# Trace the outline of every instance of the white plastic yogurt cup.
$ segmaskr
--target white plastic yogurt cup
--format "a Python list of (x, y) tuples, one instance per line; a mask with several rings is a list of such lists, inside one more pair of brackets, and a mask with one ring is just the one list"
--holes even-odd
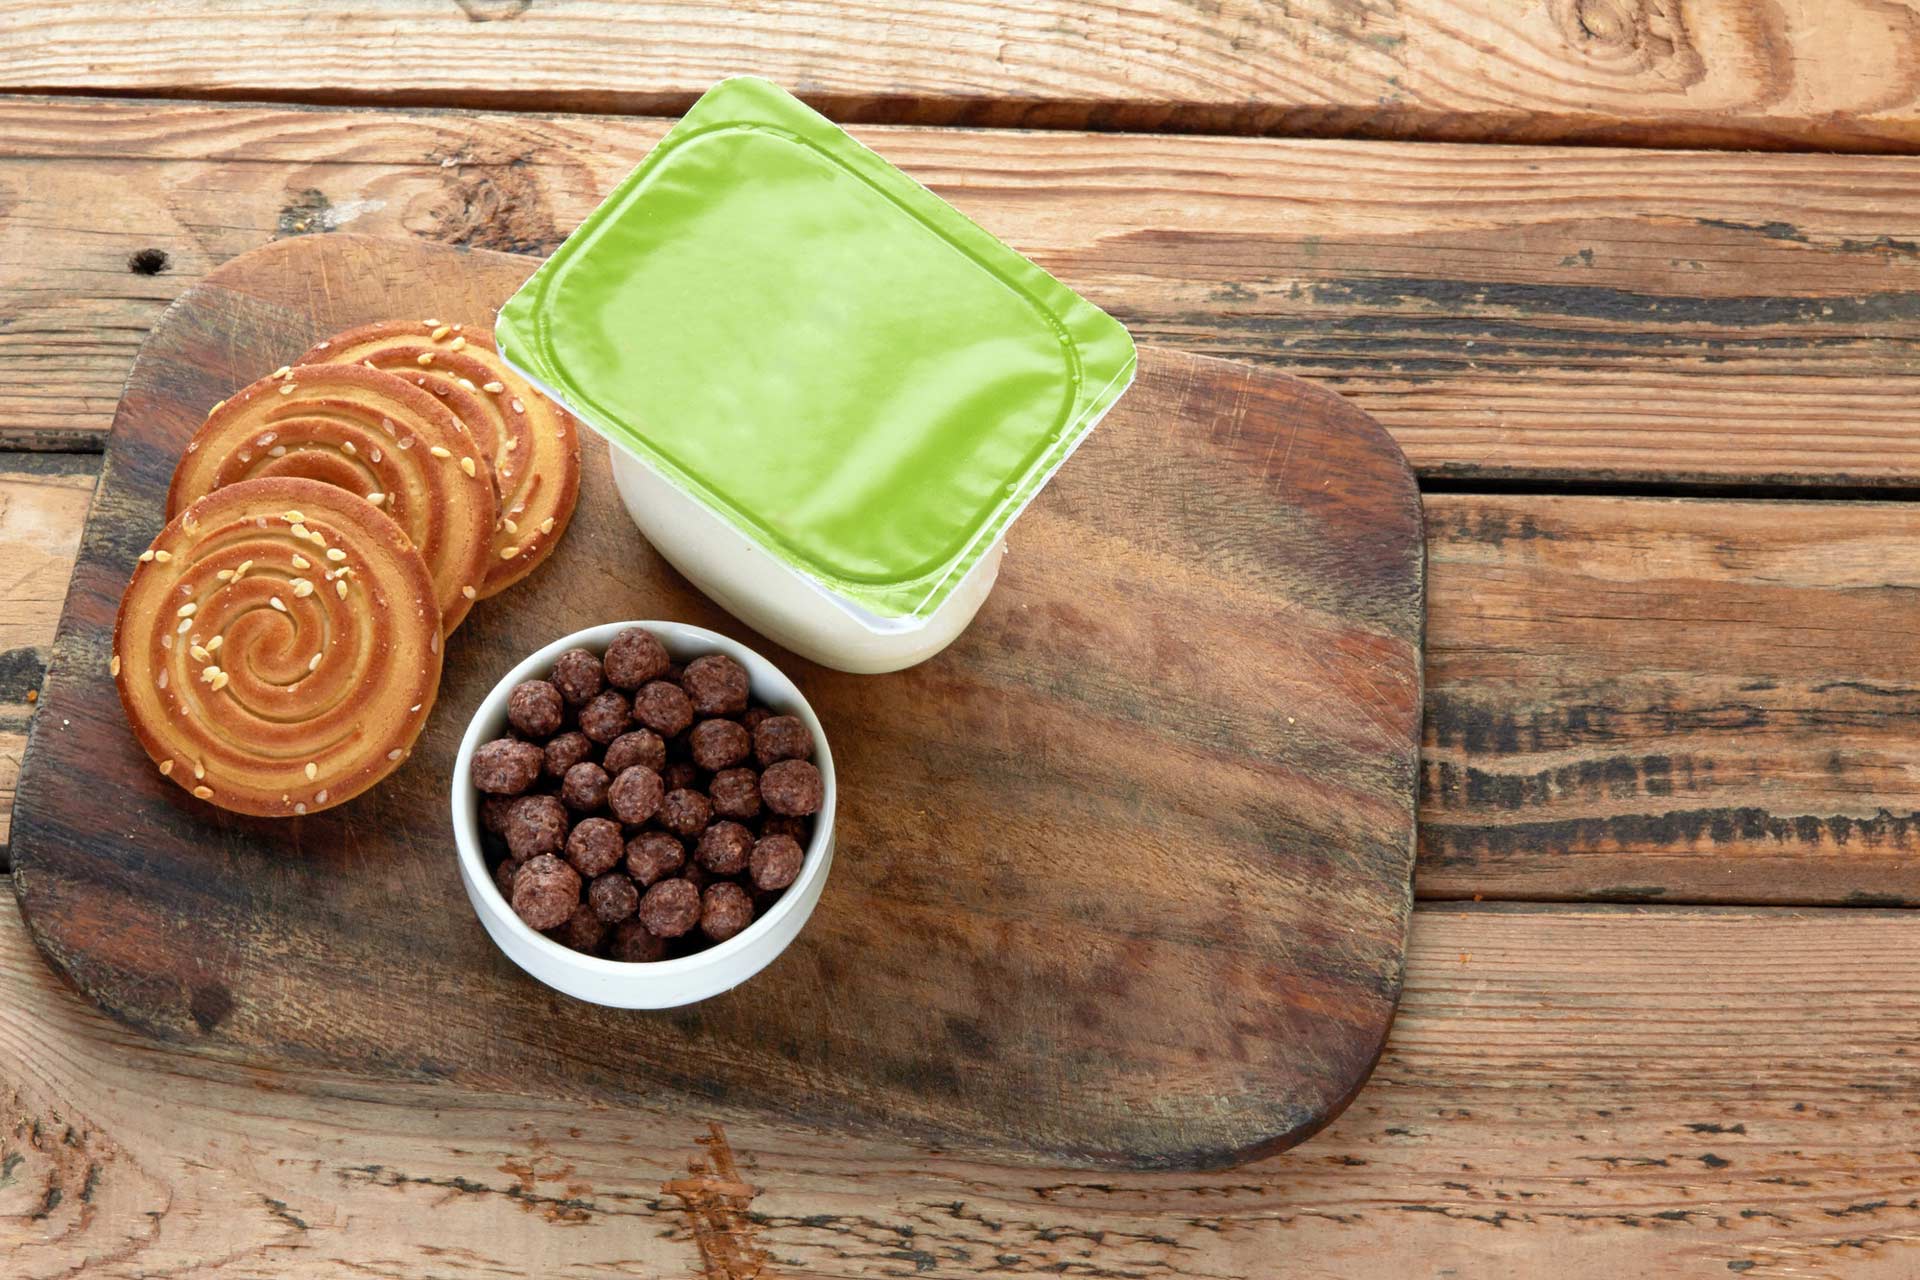
[[(663, 1009), (693, 1003), (727, 991), (767, 967), (799, 934), (822, 894), (833, 857), (837, 789), (832, 755), (817, 716), (793, 682), (763, 656), (727, 637), (695, 626), (666, 621), (610, 622), (554, 640), (509, 671), (482, 701), (458, 749), (450, 797), (459, 872), (468, 898), (488, 935), (506, 956), (536, 980), (579, 999), (620, 1009)], [(579, 646), (601, 654), (616, 635), (635, 625), (654, 633), (677, 662), (716, 652), (730, 655), (749, 671), (751, 695), (777, 713), (799, 717), (812, 735), (825, 792), (798, 878), (770, 908), (736, 936), (692, 955), (647, 963), (620, 962), (582, 954), (551, 940), (522, 921), (499, 891), (486, 865), (479, 821), (480, 796), (470, 780), (472, 755), (479, 746), (505, 734), (508, 697), (519, 682), (546, 677), (560, 653)]]
[(613, 469), (627, 510), (665, 558), (740, 619), (818, 663), (853, 672), (895, 671), (938, 653), (968, 625), (995, 581), (1006, 531), (1133, 381), (1138, 359), (1124, 326), (792, 96), (763, 80), (739, 76), (711, 89), (499, 310), (494, 336), (506, 361), (613, 445)]
[(627, 512), (653, 547), (695, 586), (742, 622), (794, 653), (830, 668), (861, 674), (891, 672), (922, 662), (943, 650), (968, 626), (994, 586), (1004, 550), (1003, 537), (975, 562), (960, 583), (924, 621), (897, 623), (857, 610), (766, 553), (734, 527), (613, 439), (610, 450), (613, 478)]

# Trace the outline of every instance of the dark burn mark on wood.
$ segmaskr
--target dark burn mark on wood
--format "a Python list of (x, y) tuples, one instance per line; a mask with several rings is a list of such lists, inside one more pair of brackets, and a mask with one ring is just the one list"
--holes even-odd
[(291, 1211), (285, 1202), (270, 1197), (262, 1196), (262, 1200), (273, 1217), (303, 1232), (309, 1230), (309, 1223)]
[(1727, 1125), (1716, 1122), (1693, 1122), (1684, 1126), (1691, 1132), (1697, 1134), (1728, 1135), (1746, 1135), (1748, 1131), (1743, 1122)]
[(557, 226), (547, 200), (546, 186), (528, 167), (531, 156), (523, 155), (506, 160), (475, 163), (463, 153), (444, 155), (433, 153), (428, 158), (438, 160), (453, 173), (449, 186), (430, 208), (426, 237), (457, 248), (479, 248), (545, 257), (565, 238)]
[[(1433, 319), (1445, 325), (1479, 326), (1486, 311), (1624, 323), (1744, 329), (1812, 324), (1835, 331), (1865, 324), (1920, 320), (1920, 292), (1905, 290), (1827, 296), (1761, 295), (1707, 296), (1653, 293), (1566, 282), (1533, 283), (1381, 276), (1340, 278), (1309, 282), (1305, 290), (1315, 302), (1386, 310), (1376, 318), (1384, 331), (1405, 331), (1409, 319), (1392, 311), (1409, 305), (1431, 307)], [(1662, 334), (1627, 331), (1608, 333), (1608, 342), (1626, 345), (1667, 340)], [(1434, 332), (1424, 315), (1419, 318), (1422, 332)], [(1808, 341), (1804, 334), (1797, 337), (1796, 346)]]
[(225, 985), (210, 983), (195, 987), (190, 998), (189, 1011), (195, 1023), (203, 1034), (211, 1032), (223, 1022), (231, 1012), (233, 1006), (231, 994)]
[(1717, 1170), (1729, 1167), (1732, 1162), (1712, 1153), (1704, 1153), (1698, 1158), (1707, 1168)]
[(278, 212), (276, 236), (281, 238), (333, 230), (332, 205), (325, 193), (317, 188), (306, 188), (294, 193)]
[[(1595, 701), (1567, 700), (1527, 710), (1481, 702), (1485, 696), (1457, 686), (1429, 690), (1426, 702), (1424, 744), (1431, 748), (1463, 748), (1469, 752), (1513, 754), (1699, 733), (1741, 734), (1773, 725), (1778, 713), (1756, 703), (1731, 701), (1690, 705), (1657, 704), (1633, 707), (1596, 701), (1612, 692), (1604, 687), (1583, 688), (1578, 692)], [(1660, 773), (1670, 775), (1676, 765), (1684, 766), (1691, 761), (1662, 753), (1643, 757)], [(1809, 712), (1793, 723), (1821, 724), (1819, 712)]]
[(990, 1062), (994, 1055), (991, 1038), (976, 1019), (950, 1014), (944, 1018), (944, 1027), (948, 1045), (963, 1056)]
[(1920, 696), (1920, 688), (1876, 684), (1857, 680), (1827, 681), (1813, 687), (1812, 692), (1822, 694), (1840, 690), (1860, 693), (1874, 697), (1893, 698)]
[(1717, 229), (1756, 233), (1768, 239), (1810, 243), (1809, 237), (1789, 222), (1775, 220), (1762, 223), (1755, 223), (1709, 218), (1697, 218), (1696, 223), (1701, 226)]
[(127, 258), (128, 270), (135, 274), (145, 276), (155, 276), (166, 270), (170, 264), (169, 255), (161, 249), (149, 247), (134, 252)]
[(44, 683), (46, 674), (45, 658), (39, 648), (21, 647), (0, 653), (0, 705), (27, 703), (28, 693), (38, 693)]
[(1434, 535), (1504, 548), (1510, 540), (1528, 542), (1539, 540), (1557, 541), (1558, 533), (1540, 528), (1532, 512), (1517, 512), (1497, 506), (1457, 504), (1443, 508), (1444, 515), (1429, 514), (1429, 528)]
[(1848, 893), (1842, 901), (1844, 906), (1868, 908), (1904, 908), (1914, 904), (1902, 895), (1891, 893), (1856, 890)]
[(1572, 799), (1598, 801), (1632, 799), (1641, 796), (1664, 797), (1672, 794), (1671, 763), (1665, 755), (1638, 760), (1628, 757), (1613, 756), (1596, 758), (1530, 774), (1509, 774), (1444, 760), (1424, 760), (1420, 776), (1421, 799), (1450, 809), (1473, 808), (1512, 812), (1531, 807), (1543, 807)]
[(1879, 253), (1888, 256), (1907, 256), (1920, 255), (1920, 241), (1899, 239), (1883, 234), (1870, 239), (1844, 238), (1838, 241), (1836, 246), (1842, 253)]
[(632, 1207), (611, 1207), (601, 1202), (577, 1196), (558, 1197), (541, 1194), (520, 1182), (504, 1187), (497, 1187), (457, 1175), (442, 1177), (427, 1175), (407, 1175), (379, 1164), (346, 1166), (337, 1171), (340, 1178), (350, 1180), (357, 1176), (381, 1188), (414, 1185), (440, 1188), (466, 1195), (483, 1196), (500, 1196), (519, 1205), (524, 1211), (540, 1213), (548, 1222), (584, 1222), (594, 1214), (610, 1214), (651, 1218), (662, 1207), (659, 1200), (630, 1196), (635, 1202)]
[(1897, 815), (1883, 809), (1873, 817), (1778, 816), (1755, 806), (1545, 820), (1521, 823), (1472, 825), (1449, 820), (1448, 814), (1436, 814), (1421, 823), (1422, 856), (1448, 866), (1473, 861), (1475, 852), (1496, 855), (1563, 853), (1568, 849), (1639, 848), (1685, 849), (1708, 843), (1847, 844), (1856, 841), (1871, 847), (1911, 848), (1920, 817), (1913, 814)]

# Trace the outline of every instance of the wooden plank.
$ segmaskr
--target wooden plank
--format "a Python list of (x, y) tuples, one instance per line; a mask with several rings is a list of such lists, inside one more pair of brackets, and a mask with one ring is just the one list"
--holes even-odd
[[(718, 78), (748, 72), (780, 80), (841, 117), (863, 121), (1440, 139), (1892, 150), (1920, 144), (1920, 34), (1907, 7), (1862, 0), (1789, 0), (1759, 8), (1750, 5), (1432, 0), (1360, 5), (1340, 0), (1195, 5), (1169, 0), (897, 4), (897, 0), (797, 5), (770, 0), (572, 0), (534, 5), (525, 0), (406, 1), (320, 11), (251, 1), (204, 9), (109, 0), (52, 6), (15, 0), (0, 5), (3, 88), (629, 112), (676, 112)], [(420, 50), (399, 76), (368, 50)]]
[[(1920, 480), (1920, 161), (1885, 157), (1766, 156), (863, 128), (861, 136), (1131, 325), (1140, 339), (1277, 366), (1342, 389), (1389, 428), (1423, 476), (1910, 486)], [(338, 228), (537, 253), (551, 249), (661, 133), (661, 121), (0, 99), (0, 370), (13, 388), (0, 437), (71, 448), (103, 434), (135, 348), (166, 302), (213, 266), (274, 236)]]
[(98, 468), (98, 459), (90, 456), (0, 454), (0, 868), (5, 868), (12, 806), (30, 718), (41, 687)]
[(1920, 682), (1920, 505), (1429, 495), (1426, 500), (1431, 580), (1418, 887), (1422, 895), (1920, 904)]
[[(1901, 1280), (1920, 1268), (1920, 1157), (1911, 1138), (1920, 1116), (1920, 917), (1906, 912), (1453, 907), (1417, 911), (1406, 998), (1378, 1075), (1340, 1121), (1296, 1151), (1219, 1174), (1110, 1174), (1009, 1167), (740, 1119), (705, 1107), (604, 1109), (559, 1097), (475, 1093), (444, 1085), (391, 1085), (314, 1070), (287, 1074), (228, 1065), (203, 1052), (151, 1043), (108, 1022), (50, 975), (10, 910), (0, 923), (0, 1261), (8, 1276), (228, 1276), (546, 1274), (739, 1277), (723, 1260), (764, 1250), (768, 1275), (1270, 1277), (1280, 1256), (1295, 1275), (1376, 1280), (1384, 1258), (1417, 1259), (1406, 1275), (1499, 1278), (1683, 1275)], [(723, 1123), (734, 1175), (716, 1167), (712, 1121)], [(669, 1181), (708, 1210), (696, 1219)]]
[[(1898, 904), (1920, 902), (1914, 814), (1920, 807), (1920, 693), (1911, 677), (1916, 647), (1908, 614), (1920, 558), (1920, 508), (1905, 504), (1427, 495), (1430, 585), (1418, 892), (1424, 897), (1565, 898)], [(9, 668), (25, 674), (2, 693), (15, 763), (24, 736), (26, 687), (38, 687), (86, 502), (80, 479), (0, 476), (0, 510), (35, 512), (21, 536), (0, 520), (0, 563), (45, 563), (22, 578), (0, 577), (0, 618)], [(7, 775), (0, 776), (0, 830), (12, 797)]]

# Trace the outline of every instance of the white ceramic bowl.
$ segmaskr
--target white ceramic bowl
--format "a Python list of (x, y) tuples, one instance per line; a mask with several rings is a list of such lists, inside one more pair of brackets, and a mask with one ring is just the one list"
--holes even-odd
[[(671, 622), (640, 621), (604, 624), (562, 637), (528, 657), (505, 675), (482, 702), (459, 746), (451, 786), (451, 808), (460, 874), (469, 900), (492, 941), (518, 966), (544, 984), (583, 1000), (619, 1008), (656, 1009), (685, 1005), (725, 992), (763, 970), (789, 945), (808, 919), (824, 888), (833, 855), (836, 785), (832, 755), (817, 717), (792, 681), (763, 656), (731, 639), (702, 628)], [(717, 651), (733, 657), (748, 670), (753, 696), (776, 712), (799, 717), (814, 737), (817, 764), (824, 782), (824, 803), (816, 818), (800, 875), (771, 909), (736, 936), (693, 955), (650, 963), (625, 963), (580, 954), (540, 934), (520, 919), (500, 893), (484, 859), (478, 796), (470, 781), (471, 758), (477, 747), (506, 733), (506, 706), (511, 689), (525, 680), (546, 677), (560, 653), (579, 646), (601, 654), (619, 632), (633, 626), (645, 627), (659, 638), (677, 662)]]

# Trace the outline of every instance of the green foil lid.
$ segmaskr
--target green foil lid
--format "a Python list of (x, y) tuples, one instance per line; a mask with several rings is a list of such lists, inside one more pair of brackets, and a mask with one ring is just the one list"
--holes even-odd
[(845, 603), (893, 626), (929, 617), (1130, 383), (1137, 362), (1125, 328), (774, 84), (739, 77), (713, 87), (501, 310), (495, 334), (505, 355), (589, 424), (706, 505), (759, 546)]

